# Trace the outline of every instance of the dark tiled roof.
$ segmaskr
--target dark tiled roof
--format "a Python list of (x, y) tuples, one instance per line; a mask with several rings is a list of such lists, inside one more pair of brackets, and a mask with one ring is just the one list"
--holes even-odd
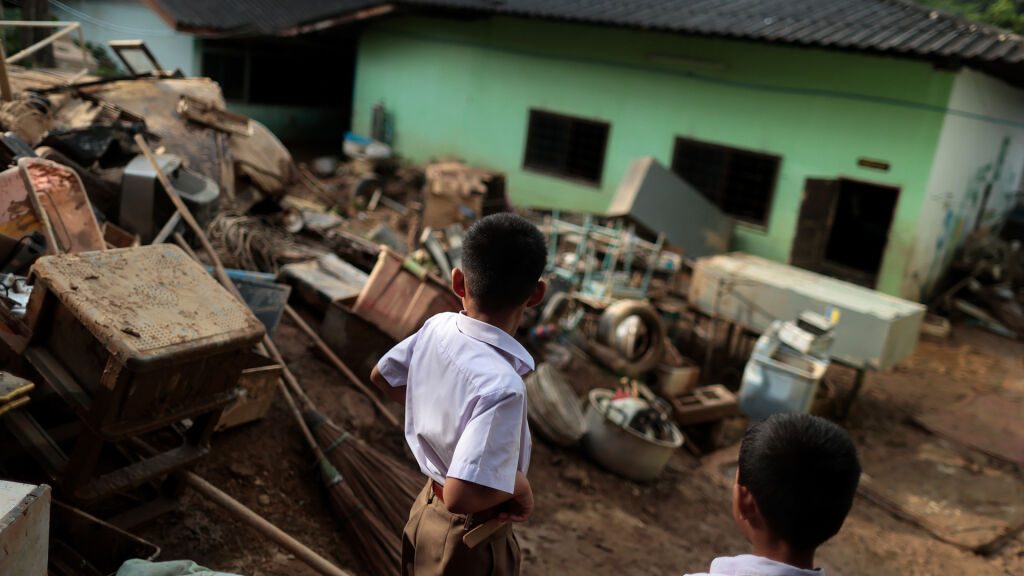
[(177, 29), (192, 32), (227, 33), (277, 34), (306, 24), (310, 24), (370, 7), (387, 4), (379, 0), (143, 0), (147, 5)]
[(901, 0), (527, 0), (413, 0), (405, 3), (464, 9), (584, 22), (824, 47), (900, 53), (922, 56), (935, 56), (1010, 62), (1024, 62), (1024, 39), (1000, 28), (970, 21), (958, 16)]
[(1019, 84), (1024, 83), (1024, 38), (1002, 29), (902, 0), (400, 0), (393, 2), (366, 0), (145, 0), (178, 27), (225, 31), (246, 29), (268, 33), (385, 4), (410, 8), (455, 10), (523, 16), (798, 45), (882, 53), (971, 64)]

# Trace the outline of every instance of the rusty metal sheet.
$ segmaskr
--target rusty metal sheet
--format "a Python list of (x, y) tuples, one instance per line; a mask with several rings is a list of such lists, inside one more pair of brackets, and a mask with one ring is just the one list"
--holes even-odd
[(16, 239), (40, 230), (47, 238), (47, 249), (50, 254), (65, 252), (80, 252), (105, 249), (105, 243), (82, 183), (77, 174), (66, 166), (39, 158), (22, 158), (17, 166), (0, 173), (0, 232)]
[(1024, 468), (1024, 398), (993, 394), (971, 396), (957, 404), (914, 417), (916, 421), (931, 432), (963, 445), (975, 448), (994, 457), (1014, 463)]
[(96, 220), (82, 182), (74, 171), (60, 164), (39, 158), (24, 158), (18, 161), (18, 169), (22, 171), (29, 181), (41, 207), (45, 210), (52, 230), (54, 242), (48, 248), (49, 253), (64, 252), (82, 252), (106, 249), (106, 244)]
[(80, 254), (43, 257), (34, 264), (32, 273), (45, 290), (35, 289), (32, 298), (43, 297), (51, 291), (108, 350), (126, 362), (155, 362), (187, 352), (192, 353), (256, 343), (264, 333), (263, 325), (244, 304), (235, 299), (202, 268), (180, 249), (171, 245), (155, 245)]
[(0, 232), (15, 239), (40, 231), (44, 230), (43, 224), (40, 220), (29, 187), (23, 178), (21, 170), (15, 166), (0, 173)]

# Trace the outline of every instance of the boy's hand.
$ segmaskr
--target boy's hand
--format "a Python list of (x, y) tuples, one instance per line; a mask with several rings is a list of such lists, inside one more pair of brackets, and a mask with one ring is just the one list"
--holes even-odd
[(526, 477), (521, 471), (517, 471), (516, 480), (514, 491), (512, 498), (504, 503), (501, 511), (497, 517), (499, 521), (524, 522), (528, 519), (532, 512), (534, 507), (534, 502), (532, 488)]

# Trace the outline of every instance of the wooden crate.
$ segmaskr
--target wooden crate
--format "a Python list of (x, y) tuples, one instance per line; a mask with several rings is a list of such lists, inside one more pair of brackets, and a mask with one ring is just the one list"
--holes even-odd
[(45, 485), (37, 486), (0, 480), (0, 574), (9, 575), (44, 576), (47, 572), (47, 558), (51, 495), (49, 487)]
[(401, 340), (418, 330), (429, 317), (442, 312), (458, 312), (462, 304), (445, 282), (415, 265), (406, 262), (402, 256), (383, 246), (377, 262), (353, 307), (353, 311), (397, 340)]

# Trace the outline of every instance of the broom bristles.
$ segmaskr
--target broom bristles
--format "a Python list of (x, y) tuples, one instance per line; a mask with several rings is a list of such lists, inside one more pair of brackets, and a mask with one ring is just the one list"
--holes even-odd
[(372, 575), (396, 575), (400, 574), (401, 544), (375, 514), (354, 493), (344, 477), (327, 460), (322, 460), (320, 466), (322, 477), (329, 492), (332, 504), (341, 519), (343, 529), (357, 545), (354, 548), (360, 560)]
[(327, 460), (346, 479), (346, 483), (356, 498), (363, 502), (394, 536), (397, 547), (400, 543), (401, 536), (413, 503), (423, 485), (423, 477), (395, 458), (376, 449), (342, 429), (315, 409), (308, 409), (305, 416)]

